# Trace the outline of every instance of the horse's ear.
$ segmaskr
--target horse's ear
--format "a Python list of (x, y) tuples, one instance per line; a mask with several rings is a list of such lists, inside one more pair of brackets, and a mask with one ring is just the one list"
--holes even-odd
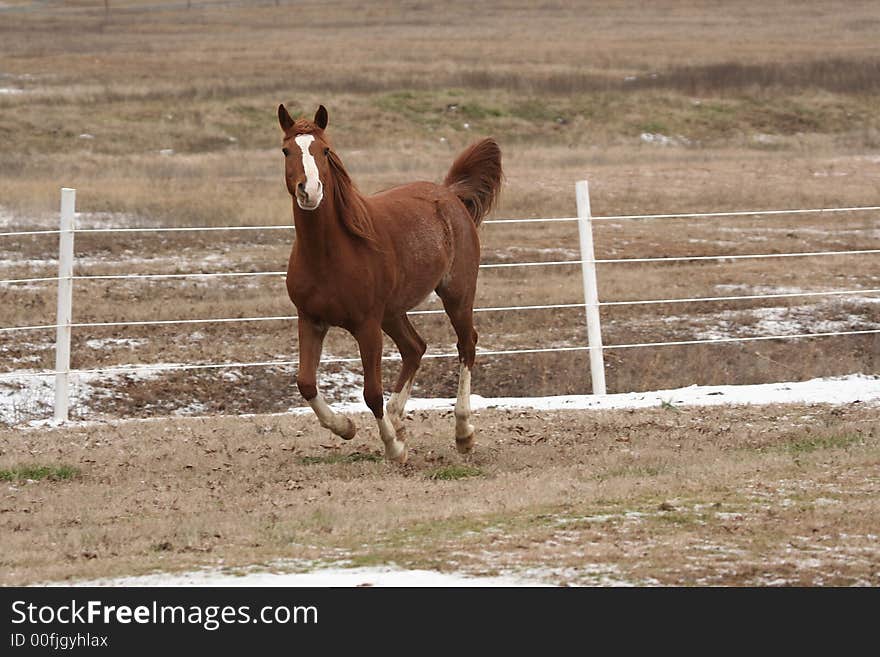
[(323, 130), (327, 127), (328, 123), (328, 113), (326, 109), (323, 105), (320, 105), (315, 115), (314, 122), (319, 128)]
[(283, 104), (280, 104), (278, 108), (278, 116), (280, 125), (282, 130), (286, 132), (293, 126), (294, 122), (290, 115)]

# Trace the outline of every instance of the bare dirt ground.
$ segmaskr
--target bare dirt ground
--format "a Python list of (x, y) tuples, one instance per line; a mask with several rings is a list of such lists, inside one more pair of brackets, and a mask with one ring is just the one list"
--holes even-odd
[(208, 566), (232, 569), (257, 563), (267, 568), (305, 568), (327, 563), (386, 564), (483, 574), (514, 574), (560, 584), (880, 585), (880, 426), (876, 409), (854, 404), (843, 407), (801, 406), (588, 412), (480, 411), (478, 450), (466, 458), (453, 450), (451, 413), (415, 412), (408, 421), (411, 458), (404, 468), (383, 463), (371, 418), (358, 416), (359, 435), (343, 445), (304, 416), (219, 417), (95, 424), (65, 429), (0, 432), (0, 473), (29, 462), (64, 473), (37, 480), (0, 481), (0, 583), (13, 584), (125, 575)]

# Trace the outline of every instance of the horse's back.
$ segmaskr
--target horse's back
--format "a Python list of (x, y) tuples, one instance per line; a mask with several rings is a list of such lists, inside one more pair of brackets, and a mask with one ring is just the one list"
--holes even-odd
[(429, 182), (414, 182), (385, 190), (367, 198), (375, 228), (392, 244), (395, 257), (396, 287), (391, 312), (407, 310), (417, 305), (446, 279), (459, 271), (472, 272), (474, 279), (479, 262), (479, 241), (474, 223), (463, 204), (448, 187)]
[(399, 185), (380, 191), (368, 197), (367, 202), (375, 207), (377, 211), (389, 211), (396, 212), (400, 210), (407, 212), (417, 211), (420, 207), (436, 205), (437, 203), (455, 205), (454, 201), (458, 199), (451, 190), (444, 185), (426, 181), (419, 181)]
[(475, 233), (473, 223), (463, 204), (448, 187), (431, 182), (413, 182), (384, 190), (366, 198), (374, 224), (377, 229), (386, 229), (393, 238), (415, 232), (427, 237), (432, 232), (452, 232), (459, 238), (471, 232)]

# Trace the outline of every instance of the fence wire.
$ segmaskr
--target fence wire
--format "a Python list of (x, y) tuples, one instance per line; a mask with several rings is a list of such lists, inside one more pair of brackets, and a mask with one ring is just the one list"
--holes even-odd
[[(490, 356), (620, 349), (798, 339), (880, 333), (880, 329), (860, 330), (652, 342), (606, 345), (602, 347), (581, 346), (494, 350), (480, 350), (478, 356)], [(703, 261), (714, 260), (720, 261), (771, 258), (877, 254), (880, 249), (861, 250), (698, 256), (667, 256), (663, 257), (549, 261), (509, 263), (487, 263), (479, 266), (483, 269), (594, 264)], [(859, 207), (664, 214), (593, 216), (594, 221), (733, 217), (795, 215), (867, 211), (880, 211), (880, 205)], [(632, 305), (710, 302), (782, 298), (876, 294), (880, 289), (862, 289), (665, 299), (607, 301), (597, 303), (601, 307)], [(282, 366), (295, 366), (297, 361), (269, 361), (220, 363), (137, 365), (71, 370), (69, 374), (132, 373), (139, 372)], [(71, 328), (197, 324), (296, 320), (295, 315), (253, 317), (70, 323)], [(143, 228), (86, 228), (72, 231), (76, 233), (167, 233), (234, 231), (292, 230), (292, 225), (249, 226), (159, 227)], [(75, 280), (163, 279), (263, 276), (285, 276), (283, 271), (262, 272), (198, 272), (167, 274), (120, 274), (71, 276)], [(586, 303), (563, 303), (475, 308), (473, 312), (506, 312), (574, 308), (586, 308)], [(578, 217), (485, 220), (483, 224), (546, 223), (579, 221)], [(51, 376), (68, 373), (59, 371), (0, 373), (0, 380), (17, 380), (21, 378)], [(0, 237), (18, 237), (62, 234), (62, 230), (34, 230), (13, 232), (0, 232)], [(8, 284), (54, 282), (62, 279), (57, 276), (0, 280)], [(58, 324), (0, 328), (0, 332), (43, 330), (60, 328)], [(361, 358), (330, 358), (322, 363), (358, 363)], [(457, 353), (425, 354), (425, 358), (457, 358)], [(415, 315), (442, 314), (444, 310), (428, 310), (411, 311)], [(390, 355), (382, 359), (388, 361), (400, 360), (398, 355)]]
[[(603, 351), (619, 349), (730, 343), (758, 341), (813, 338), (852, 335), (879, 334), (880, 329), (808, 333), (767, 336), (756, 336), (622, 344), (606, 345), (602, 347), (581, 346), (535, 348), (500, 350), (477, 350), (477, 357), (563, 352), (577, 352), (598, 349)], [(66, 374), (76, 375), (105, 373), (130, 374), (146, 371), (166, 371), (280, 366), (298, 365), (298, 361), (279, 361), (239, 362), (195, 364), (156, 364), (132, 365), (62, 371), (26, 372), (19, 373), (11, 372), (0, 373), (0, 380), (18, 380), (22, 378), (34, 378)], [(321, 364), (342, 363), (361, 363), (360, 357), (322, 359)], [(458, 358), (458, 353), (427, 353), (422, 358), (429, 359)], [(382, 361), (400, 361), (400, 356), (395, 354), (383, 356)]]
[[(880, 210), (880, 206), (856, 206), (854, 207), (741, 211), (694, 213), (590, 216), (592, 221), (622, 220), (701, 218), (794, 215), (850, 212), (873, 211)], [(75, 229), (75, 233), (123, 233), (245, 231), (274, 230), (295, 230), (295, 225), (227, 226), (148, 227), (90, 228)], [(501, 224), (575, 222), (580, 217), (552, 217), (550, 218), (508, 218), (484, 220), (483, 225)], [(14, 237), (38, 235), (49, 235), (60, 234), (61, 230), (45, 230), (0, 232), (0, 237)]]

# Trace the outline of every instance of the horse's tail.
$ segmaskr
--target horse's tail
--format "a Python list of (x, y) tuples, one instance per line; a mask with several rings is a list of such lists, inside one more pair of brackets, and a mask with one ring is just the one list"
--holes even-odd
[(487, 138), (471, 145), (456, 158), (443, 183), (452, 190), (463, 203), (478, 227), (485, 215), (491, 210), (497, 199), (502, 179), (501, 150), (493, 138)]

